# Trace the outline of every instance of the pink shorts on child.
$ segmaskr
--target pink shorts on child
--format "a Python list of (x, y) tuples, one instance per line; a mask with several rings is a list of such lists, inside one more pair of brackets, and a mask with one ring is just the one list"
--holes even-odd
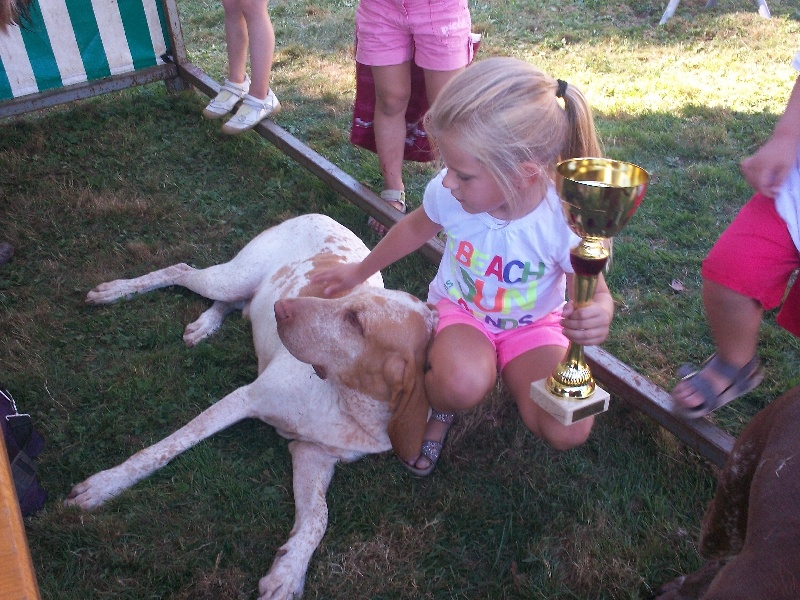
[(445, 299), (439, 301), (436, 305), (439, 315), (437, 333), (449, 325), (462, 324), (468, 325), (482, 332), (494, 347), (497, 357), (498, 370), (502, 372), (503, 368), (513, 359), (530, 350), (546, 346), (557, 346), (565, 348), (570, 344), (562, 332), (560, 311), (554, 312), (533, 323), (507, 331), (496, 333), (487, 331), (481, 322), (457, 304)]
[(466, 66), (471, 61), (471, 21), (467, 0), (359, 0), (356, 12), (356, 60), (364, 65), (377, 66), (398, 65), (413, 60), (422, 69), (441, 71), (451, 71)]
[(781, 305), (791, 274), (800, 267), (800, 255), (792, 240), (785, 222), (777, 213), (773, 199), (757, 193), (742, 208), (729, 226), (721, 235), (702, 264), (702, 277), (755, 300), (759, 302), (766, 311)]

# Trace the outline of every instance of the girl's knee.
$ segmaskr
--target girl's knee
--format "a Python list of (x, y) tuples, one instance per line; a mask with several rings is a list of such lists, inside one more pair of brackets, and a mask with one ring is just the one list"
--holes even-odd
[(576, 435), (571, 433), (566, 435), (562, 433), (558, 433), (549, 437), (545, 437), (545, 441), (553, 448), (557, 450), (564, 451), (572, 449), (585, 443), (589, 436), (590, 431), (588, 430), (585, 432), (580, 432)]
[(405, 114), (410, 100), (410, 94), (400, 93), (384, 93), (380, 95), (376, 95), (376, 110), (387, 116), (395, 116), (399, 114)]
[(490, 373), (483, 373), (478, 369), (440, 369), (432, 368), (428, 372), (425, 380), (431, 403), (441, 410), (466, 410), (479, 404), (493, 388), (497, 378)]
[(541, 420), (532, 427), (526, 423), (531, 431), (553, 448), (562, 451), (569, 450), (585, 443), (590, 435), (593, 424), (593, 418), (585, 419), (569, 425), (564, 425), (547, 415), (547, 417)]

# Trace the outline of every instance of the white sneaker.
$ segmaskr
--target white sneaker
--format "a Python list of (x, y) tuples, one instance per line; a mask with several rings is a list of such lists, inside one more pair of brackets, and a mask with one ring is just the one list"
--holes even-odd
[(222, 132), (230, 134), (236, 134), (250, 129), (267, 117), (278, 112), (281, 107), (280, 103), (270, 88), (266, 99), (262, 100), (247, 94), (243, 97), (242, 103), (235, 115), (222, 126)]
[(250, 79), (246, 74), (244, 82), (240, 84), (234, 83), (226, 79), (217, 95), (205, 108), (203, 112), (204, 117), (210, 119), (219, 119), (232, 111), (235, 106), (249, 90), (250, 84)]

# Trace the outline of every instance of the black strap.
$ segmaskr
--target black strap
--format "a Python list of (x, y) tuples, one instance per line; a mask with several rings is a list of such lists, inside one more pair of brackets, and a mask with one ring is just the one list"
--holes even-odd
[(23, 498), (27, 495), (27, 491), (31, 486), (36, 484), (37, 468), (34, 462), (24, 451), (20, 451), (11, 463), (13, 482), (14, 480), (15, 490), (19, 499)]
[(9, 430), (13, 436), (18, 448), (20, 452), (25, 452), (30, 441), (33, 431), (32, 418), (27, 414), (17, 414), (15, 415), (7, 415), (5, 418), (7, 422)]
[(13, 397), (7, 389), (0, 385), (0, 399), (8, 403), (10, 411), (4, 408), (3, 413), (9, 412), (11, 414), (4, 414), (1, 418), (5, 418), (7, 427), (13, 438), (19, 451), (27, 451), (27, 447), (32, 438), (33, 430), (32, 420), (30, 415), (19, 412)]

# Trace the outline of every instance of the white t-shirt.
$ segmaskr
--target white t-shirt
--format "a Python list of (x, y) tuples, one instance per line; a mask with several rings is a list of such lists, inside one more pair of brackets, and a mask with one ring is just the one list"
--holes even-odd
[[(780, 191), (775, 199), (775, 206), (778, 213), (787, 224), (788, 229), (796, 247), (800, 252), (800, 147), (798, 147), (798, 155), (793, 168), (790, 171)], [(800, 71), (800, 51), (795, 55), (792, 65), (796, 70)]]
[(545, 199), (535, 210), (522, 218), (511, 221), (498, 220), (487, 213), (469, 214), (442, 184), (444, 170), (427, 185), (423, 199), (423, 208), (430, 219), (442, 227), (447, 236), (446, 247), (436, 276), (429, 286), (429, 302), (435, 303), (445, 298), (467, 309), (492, 332), (501, 332), (530, 324), (561, 308), (565, 302), (566, 274), (573, 272), (569, 258), (569, 248), (576, 246), (580, 238), (569, 229), (554, 187), (549, 186)]

